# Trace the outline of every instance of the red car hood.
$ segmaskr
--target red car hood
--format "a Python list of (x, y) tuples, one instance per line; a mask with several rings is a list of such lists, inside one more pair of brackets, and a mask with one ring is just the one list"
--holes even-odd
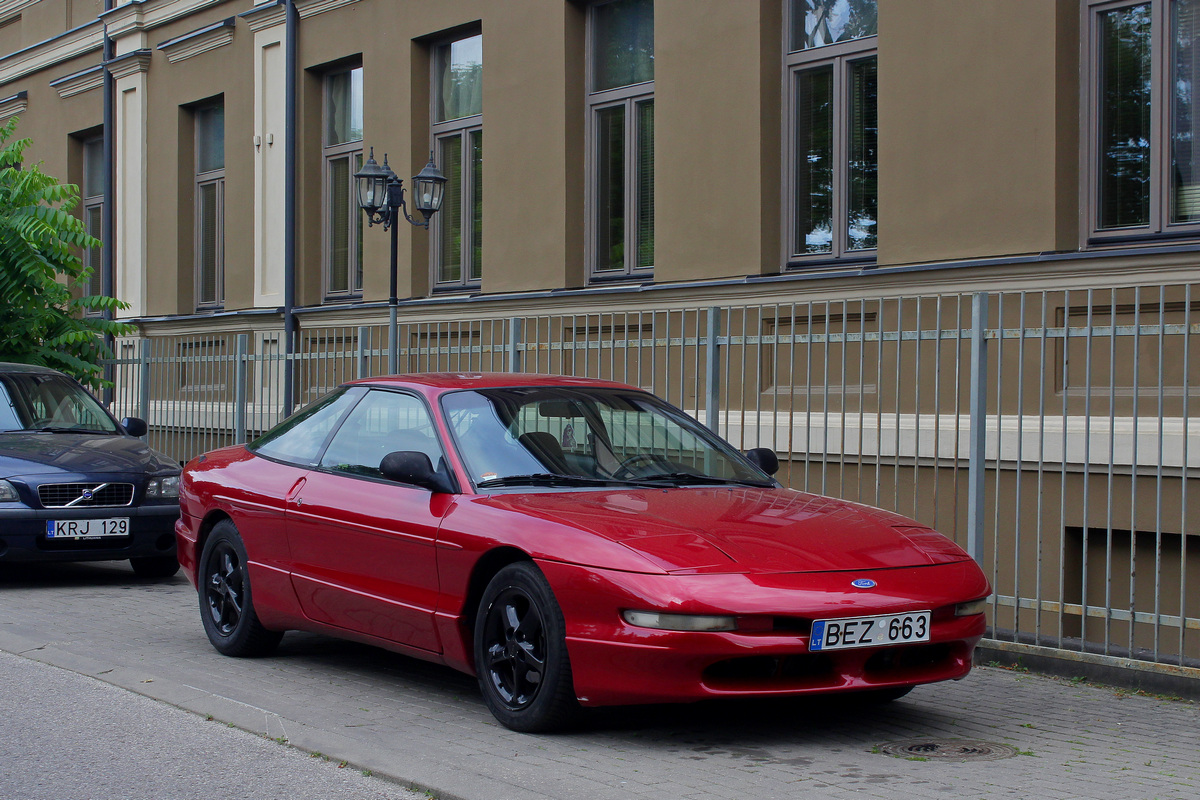
[(584, 530), (625, 546), (667, 571), (773, 573), (883, 569), (969, 561), (969, 556), (946, 537), (900, 515), (848, 502), (789, 490), (740, 487), (689, 487), (664, 490), (647, 489), (495, 495), (487, 501), (511, 511)]

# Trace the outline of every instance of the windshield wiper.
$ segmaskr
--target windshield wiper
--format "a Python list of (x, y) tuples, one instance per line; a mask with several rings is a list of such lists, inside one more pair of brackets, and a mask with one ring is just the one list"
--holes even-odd
[(478, 482), (477, 487), (484, 488), (515, 486), (607, 486), (616, 484), (623, 485), (637, 482), (614, 479), (591, 478), (582, 476), (549, 473), (536, 473), (532, 474), (498, 477)]
[(775, 484), (766, 482), (747, 479), (723, 478), (702, 474), (687, 472), (671, 472), (639, 476), (638, 480), (646, 482), (665, 482), (720, 485), (731, 484), (765, 488), (771, 488)]
[(92, 429), (71, 427), (51, 426), (27, 429), (26, 430), (30, 432), (59, 433), (96, 434), (107, 435), (109, 432)]

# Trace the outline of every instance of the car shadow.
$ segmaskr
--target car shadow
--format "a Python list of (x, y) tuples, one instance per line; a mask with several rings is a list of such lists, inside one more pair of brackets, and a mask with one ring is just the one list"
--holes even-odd
[(475, 678), (446, 666), (380, 648), (315, 633), (288, 631), (278, 648), (270, 657), (285, 662), (295, 660), (310, 668), (317, 668), (341, 675), (358, 672), (370, 678), (385, 679), (391, 684), (401, 680), (404, 686), (460, 699), (463, 694), (473, 695), (478, 701), (481, 713), (490, 717), (479, 693)]
[[(852, 694), (789, 698), (707, 700), (694, 703), (585, 708), (571, 729), (552, 735), (556, 738), (599, 737), (615, 740), (635, 739), (669, 751), (693, 750), (701, 754), (728, 753), (754, 759), (758, 745), (777, 752), (778, 744), (841, 743), (849, 747), (869, 747), (900, 729), (915, 731), (946, 731), (956, 720), (921, 702), (922, 692), (937, 690), (919, 686), (910, 696), (887, 704), (874, 703)], [(497, 725), (484, 703), (475, 678), (441, 665), (374, 647), (317, 634), (289, 632), (272, 658), (298, 662), (298, 666), (341, 674), (353, 673), (428, 695), (438, 701), (470, 704), (480, 724)]]
[(777, 752), (779, 744), (842, 744), (854, 748), (869, 747), (901, 728), (914, 731), (945, 730), (955, 722), (937, 709), (922, 705), (918, 694), (885, 705), (861, 700), (850, 694), (803, 698), (739, 699), (704, 700), (695, 703), (586, 709), (577, 729), (578, 733), (623, 738), (633, 737), (644, 744), (652, 743), (666, 750), (690, 749), (703, 756), (725, 753), (756, 760), (755, 746)]
[(164, 587), (187, 586), (187, 579), (180, 572), (169, 578), (142, 578), (135, 575), (128, 561), (99, 561), (95, 562), (66, 562), (0, 563), (0, 591), (9, 588), (54, 590), (68, 588), (118, 587), (135, 585), (141, 587)]
[[(669, 752), (693, 753), (698, 757), (720, 754), (736, 755), (753, 761), (782, 744), (817, 744), (866, 748), (899, 731), (946, 731), (956, 720), (921, 701), (938, 687), (919, 687), (905, 699), (882, 705), (863, 702), (852, 694), (802, 698), (738, 699), (710, 700), (695, 703), (586, 708), (571, 729), (552, 735), (556, 738), (599, 737), (616, 743), (631, 740)], [(263, 659), (279, 670), (363, 678), (366, 682), (390, 688), (381, 691), (418, 694), (434, 702), (467, 709), (479, 726), (498, 726), (484, 703), (475, 678), (445, 666), (380, 648), (314, 633), (289, 631), (274, 654)], [(126, 562), (68, 562), (64, 563), (0, 564), (0, 592), (88, 589), (153, 592), (176, 596), (188, 606), (188, 617), (195, 625), (169, 627), (174, 647), (199, 659), (198, 663), (224, 663), (205, 641), (199, 619), (194, 615), (195, 593), (181, 573), (167, 579), (139, 579)]]

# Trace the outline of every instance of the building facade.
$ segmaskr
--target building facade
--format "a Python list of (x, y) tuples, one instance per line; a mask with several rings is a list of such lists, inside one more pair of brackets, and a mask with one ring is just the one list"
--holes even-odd
[[(1200, 366), (1200, 168), (1192, 94), (1200, 64), (1200, 0), (484, 0), (135, 0), (108, 8), (96, 0), (0, 0), (0, 120), (20, 115), (19, 131), (46, 170), (82, 187), (80, 213), (106, 246), (85, 256), (96, 267), (95, 292), (111, 288), (140, 334), (121, 344), (125, 394), (185, 458), (213, 440), (195, 437), (209, 428), (247, 436), (345, 377), (382, 370), (512, 368), (594, 374), (654, 388), (744, 446), (775, 445), (790, 484), (896, 508), (971, 544), (993, 570), (995, 640), (1196, 669), (1200, 650), (1200, 529), (1200, 425), (1194, 417)], [(427, 230), (404, 225), (398, 237), (398, 329), (389, 329), (390, 237), (366, 224), (356, 205), (353, 175), (371, 154), (407, 178), (433, 158), (448, 179), (444, 205)]]
[[(400, 296), (406, 305), (433, 300), (455, 309), (498, 303), (587, 307), (600, 287), (608, 305), (733, 296), (859, 296), (905, 286), (940, 292), (979, 288), (1093, 286), (1095, 275), (1188, 279), (1196, 264), (1178, 245), (1196, 236), (1190, 104), (1171, 88), (1193, 68), (1191, 53), (1167, 53), (1192, 18), (1188, 0), (1112, 4), (1052, 0), (957, 2), (926, 0), (652, 0), (611, 3), (458, 0), (434, 4), (376, 0), (296, 0), (293, 23), (286, 3), (137, 0), (111, 8), (82, 0), (10, 1), (0, 11), (0, 93), (47, 169), (94, 192), (90, 176), (104, 122), (103, 39), (112, 41), (115, 239), (114, 288), (146, 330), (206, 330), (230, 314), (275, 312), (285, 304), (286, 272), (295, 273), (294, 307), (330, 320), (359, 320), (388, 295), (388, 237), (358, 230), (350, 177), (371, 147), (405, 178), (434, 157), (453, 176), (446, 208), (430, 231), (406, 231), (400, 245)], [(286, 146), (295, 144), (295, 225), (284, 226)], [(295, 38), (294, 99), (289, 106), (287, 36)]]

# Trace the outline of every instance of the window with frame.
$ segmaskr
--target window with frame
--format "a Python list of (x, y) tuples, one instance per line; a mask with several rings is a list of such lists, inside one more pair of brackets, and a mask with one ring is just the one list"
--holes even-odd
[(654, 263), (654, 0), (614, 0), (589, 5), (587, 17), (588, 65), (588, 145), (589, 149), (587, 234), (589, 273), (593, 280), (633, 278), (651, 275)]
[(788, 109), (785, 136), (787, 175), (786, 220), (786, 251), (788, 267), (803, 267), (807, 262), (837, 259), (874, 260), (877, 247), (878, 175), (877, 0), (789, 0), (787, 7), (785, 74)]
[(1090, 243), (1100, 244), (1133, 238), (1200, 235), (1200, 148), (1194, 147), (1195, 122), (1194, 93), (1200, 84), (1200, 0), (1141, 0), (1137, 2), (1089, 2), (1085, 6), (1089, 77), (1085, 82), (1089, 166), (1085, 169)]
[(436, 290), (479, 287), (482, 276), (482, 219), (483, 201), (482, 168), (483, 127), (482, 118), (482, 34), (475, 34), (436, 46), (433, 59), (431, 96), (433, 100), (432, 133), (437, 161), (447, 179), (441, 212), (433, 218), (433, 284)]
[[(103, 238), (104, 178), (104, 141), (102, 136), (87, 139), (82, 144), (82, 160), (81, 203), (83, 219), (87, 234), (99, 240)], [(90, 295), (99, 295), (103, 294), (102, 251), (101, 245), (86, 249), (82, 254), (83, 265), (91, 270), (86, 291)], [(90, 316), (99, 316), (101, 311), (88, 309), (85, 313)]]
[(220, 103), (197, 108), (194, 112), (196, 166), (195, 181), (195, 304), (198, 309), (220, 308), (224, 301), (224, 228), (225, 206), (224, 108)]
[(368, 392), (349, 414), (333, 436), (321, 458), (320, 467), (335, 472), (382, 479), (380, 466), (384, 456), (397, 451), (412, 451), (424, 453), (436, 469), (442, 458), (442, 451), (427, 408), (419, 398), (404, 393), (375, 389)]
[(325, 75), (325, 87), (323, 152), (324, 172), (324, 290), (327, 300), (361, 296), (363, 283), (362, 239), (363, 233), (363, 216), (358, 206), (354, 174), (361, 169), (363, 161), (363, 67), (355, 67)]

